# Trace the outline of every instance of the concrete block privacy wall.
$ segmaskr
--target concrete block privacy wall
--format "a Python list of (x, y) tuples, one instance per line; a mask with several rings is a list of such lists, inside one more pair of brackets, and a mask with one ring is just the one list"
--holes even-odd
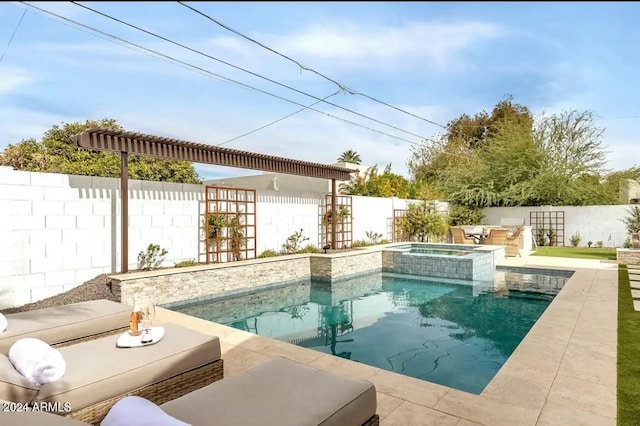
[[(37, 301), (71, 289), (101, 274), (112, 274), (120, 271), (120, 179), (18, 171), (0, 166), (0, 309)], [(137, 255), (153, 242), (168, 250), (164, 266), (171, 266), (176, 262), (189, 259), (204, 260), (202, 246), (204, 215), (204, 185), (196, 185), (129, 180), (129, 269), (137, 269)], [(288, 236), (301, 229), (308, 240), (304, 244), (321, 245), (321, 217), (324, 194), (287, 192), (265, 189), (257, 191), (257, 230), (256, 241), (258, 254), (267, 249), (279, 251)], [(626, 216), (627, 205), (614, 206), (556, 207), (552, 209), (565, 211), (565, 245), (573, 233), (579, 231), (583, 235), (582, 245), (601, 240), (608, 246), (621, 246), (627, 234), (621, 219)], [(353, 212), (352, 239), (365, 240), (367, 231), (382, 234), (383, 238), (392, 240), (392, 218), (394, 209), (406, 209), (410, 200), (353, 196), (352, 200)], [(538, 207), (485, 209), (485, 223), (499, 225), (501, 218), (525, 217), (528, 225), (529, 211)]]
[[(117, 272), (120, 267), (120, 202), (119, 179), (18, 171), (5, 167), (0, 167), (0, 308), (15, 306), (43, 299), (70, 289), (100, 274)], [(204, 197), (202, 185), (150, 182), (131, 180), (129, 184), (129, 268), (137, 268), (137, 254), (152, 242), (169, 249), (168, 259), (177, 260), (197, 257), (199, 226), (198, 207)]]
[[(101, 274), (112, 274), (120, 271), (120, 179), (17, 171), (9, 167), (0, 167), (0, 309), (37, 301), (71, 289)], [(197, 185), (129, 180), (129, 270), (137, 269), (137, 255), (153, 242), (168, 250), (164, 266), (171, 266), (176, 262), (192, 259), (204, 261), (202, 239), (204, 235), (204, 185)], [(272, 190), (257, 190), (257, 219), (257, 254), (268, 249), (279, 251), (288, 236), (301, 229), (308, 240), (304, 244), (320, 245), (322, 241), (320, 220), (325, 194), (289, 193)], [(365, 231), (375, 231), (390, 239), (393, 208), (404, 208), (406, 200), (365, 197), (354, 197), (353, 239), (366, 239)]]
[(586, 247), (591, 240), (594, 245), (599, 241), (603, 241), (603, 247), (622, 247), (625, 240), (629, 235), (622, 221), (628, 215), (628, 211), (633, 205), (605, 205), (601, 206), (552, 206), (530, 207), (509, 207), (487, 208), (482, 210), (485, 215), (484, 224), (489, 225), (499, 225), (502, 218), (525, 218), (525, 225), (530, 225), (530, 211), (563, 211), (565, 219), (564, 246), (571, 246), (570, 239), (572, 235), (579, 232), (582, 238), (579, 245)]

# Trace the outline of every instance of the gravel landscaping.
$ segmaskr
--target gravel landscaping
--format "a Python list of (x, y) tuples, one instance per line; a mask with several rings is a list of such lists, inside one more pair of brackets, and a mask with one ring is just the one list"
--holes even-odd
[(79, 302), (101, 299), (105, 299), (120, 302), (120, 294), (116, 291), (117, 294), (111, 292), (109, 284), (109, 275), (102, 274), (66, 292), (32, 303), (17, 307), (5, 309), (0, 311), (1, 313), (5, 314), (63, 305)]

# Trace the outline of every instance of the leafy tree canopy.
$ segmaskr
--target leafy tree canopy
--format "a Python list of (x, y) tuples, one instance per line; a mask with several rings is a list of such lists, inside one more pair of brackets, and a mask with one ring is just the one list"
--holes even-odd
[(495, 206), (616, 204), (621, 179), (635, 178), (640, 171), (634, 168), (622, 172), (610, 173), (604, 168), (605, 154), (602, 139), (604, 130), (595, 126), (592, 112), (569, 111), (557, 114), (544, 114), (534, 121), (527, 108), (507, 100), (499, 103), (490, 115), (483, 112), (472, 118), (464, 115), (449, 124), (447, 133), (424, 143), (412, 151), (408, 165), (414, 181), (426, 181), (443, 192), (446, 199), (455, 204), (476, 208)]
[(391, 164), (388, 164), (382, 173), (379, 173), (377, 165), (368, 168), (363, 176), (359, 175), (353, 176), (349, 182), (341, 184), (340, 188), (343, 193), (349, 195), (354, 195), (380, 197), (390, 197), (409, 198), (410, 192), (410, 184), (405, 178), (395, 173), (391, 172)]
[[(124, 130), (114, 119), (103, 119), (98, 121), (88, 120), (84, 122), (64, 123), (60, 126), (55, 125), (44, 133), (41, 142), (31, 138), (16, 144), (10, 144), (0, 155), (0, 165), (9, 166), (19, 170), (105, 177), (120, 177), (120, 157), (117, 153), (79, 149), (73, 140), (74, 135), (88, 129), (97, 127), (120, 131)], [(167, 160), (146, 156), (130, 155), (129, 160), (129, 177), (133, 179), (186, 183), (200, 183), (201, 179), (196, 172), (192, 163), (184, 161)]]

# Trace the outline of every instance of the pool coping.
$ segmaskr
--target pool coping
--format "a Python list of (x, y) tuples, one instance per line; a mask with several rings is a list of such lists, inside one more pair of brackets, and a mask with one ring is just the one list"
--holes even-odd
[(164, 309), (159, 309), (158, 322), (176, 322), (220, 337), (225, 361), (225, 376), (237, 374), (270, 358), (282, 356), (334, 372), (371, 381), (377, 386), (378, 410), (383, 424), (421, 425), (425, 424), (462, 425), (482, 424), (489, 425), (616, 424), (617, 267), (615, 263), (562, 258), (506, 258), (499, 265), (537, 268), (568, 269), (576, 271), (480, 396), (472, 394), (336, 357)]

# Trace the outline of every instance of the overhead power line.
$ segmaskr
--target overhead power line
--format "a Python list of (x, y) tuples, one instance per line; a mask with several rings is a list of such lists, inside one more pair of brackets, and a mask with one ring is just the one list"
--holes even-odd
[(137, 48), (145, 52), (152, 53), (156, 58), (169, 60), (171, 63), (183, 65), (192, 70), (195, 70), (208, 76), (229, 82), (284, 101), (324, 115), (373, 132), (414, 145), (419, 145), (419, 143), (360, 124), (332, 114), (325, 112), (286, 98), (221, 75), (201, 67), (194, 65), (171, 56), (126, 40), (122, 38), (105, 32), (87, 25), (55, 13), (31, 4), (27, 2), (20, 2), (27, 6), (35, 9), (47, 14), (103, 35), (111, 39)]
[[(304, 111), (317, 104), (322, 101), (316, 101), (316, 102), (306, 107), (300, 109), (283, 117), (253, 130), (245, 133), (233, 138), (218, 144), (218, 146), (224, 145), (231, 142), (254, 133), (275, 124), (284, 120), (294, 115)], [(322, 99), (324, 100), (330, 97), (337, 95), (341, 91), (337, 91)]]
[(427, 139), (426, 137), (401, 128), (342, 106), (322, 99), (316, 96), (270, 78), (246, 69), (223, 60), (196, 49), (175, 41), (163, 36), (130, 23), (75, 1), (71, 1), (71, 3), (116, 22), (142, 32), (146, 34), (164, 41), (175, 45), (192, 52), (228, 66), (287, 89), (343, 110), (358, 116), (413, 136), (423, 139)]
[(25, 8), (22, 15), (13, 32), (11, 36), (5, 49), (0, 57), (0, 63), (1, 63), (5, 56), (14, 39), (15, 36), (22, 23), (27, 11), (27, 9)]
[(350, 88), (334, 79), (329, 77), (274, 49), (236, 30), (205, 13), (189, 5), (182, 1), (178, 1), (179, 4), (202, 16), (223, 28), (238, 35), (243, 38), (277, 55), (294, 63), (303, 70), (311, 72), (338, 86), (339, 89), (350, 94), (362, 96), (368, 99), (388, 107), (426, 122), (440, 127), (446, 129), (446, 126), (405, 110), (366, 94)]

